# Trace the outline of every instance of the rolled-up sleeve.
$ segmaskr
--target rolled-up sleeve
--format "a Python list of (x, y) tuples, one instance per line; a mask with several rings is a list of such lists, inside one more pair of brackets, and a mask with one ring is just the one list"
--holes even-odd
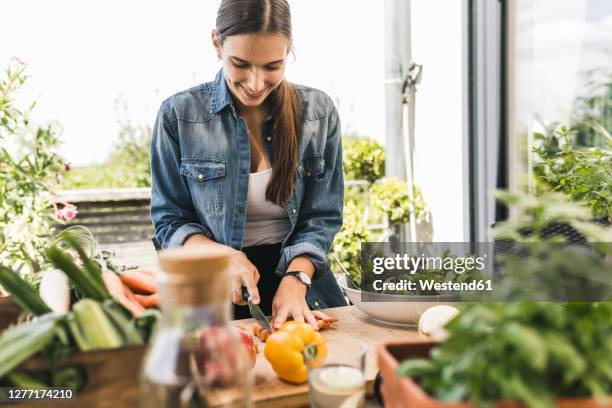
[(177, 118), (167, 100), (161, 107), (153, 129), (151, 145), (151, 174), (152, 178), (151, 201), (151, 216), (155, 229), (156, 238), (163, 248), (181, 246), (188, 237), (195, 234), (202, 234), (210, 238), (211, 232), (200, 221), (194, 209), (187, 181), (179, 172), (180, 160), (180, 146), (178, 136)]
[(324, 156), (325, 167), (322, 176), (306, 177), (304, 195), (299, 211), (297, 223), (292, 234), (282, 252), (276, 273), (281, 276), (285, 274), (289, 265), (293, 259), (299, 256), (307, 256), (315, 268), (315, 280), (329, 271), (329, 262), (327, 255), (335, 235), (342, 226), (343, 214), (344, 183), (342, 165), (341, 129), (339, 117), (336, 109), (330, 99), (330, 110), (327, 116), (327, 135)]

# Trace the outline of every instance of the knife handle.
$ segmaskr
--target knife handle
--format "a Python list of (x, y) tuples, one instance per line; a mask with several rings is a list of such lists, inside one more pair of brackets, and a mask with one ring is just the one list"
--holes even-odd
[(251, 297), (250, 293), (248, 291), (246, 286), (242, 286), (241, 288), (242, 294), (243, 299), (248, 302)]

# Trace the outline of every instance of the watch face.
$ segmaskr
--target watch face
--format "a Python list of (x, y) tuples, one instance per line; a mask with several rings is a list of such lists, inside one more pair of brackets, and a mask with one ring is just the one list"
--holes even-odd
[(300, 272), (299, 275), (301, 280), (308, 285), (312, 284), (311, 283), (311, 279), (308, 276), (308, 275), (303, 272)]

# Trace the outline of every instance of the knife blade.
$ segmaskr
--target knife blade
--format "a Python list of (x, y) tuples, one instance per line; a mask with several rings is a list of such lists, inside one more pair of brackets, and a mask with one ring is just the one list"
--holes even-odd
[(267, 330), (271, 333), (273, 332), (271, 325), (262, 311), (259, 306), (253, 303), (252, 298), (246, 287), (247, 286), (242, 286), (242, 296), (245, 301), (247, 301), (249, 309), (251, 315), (263, 328)]

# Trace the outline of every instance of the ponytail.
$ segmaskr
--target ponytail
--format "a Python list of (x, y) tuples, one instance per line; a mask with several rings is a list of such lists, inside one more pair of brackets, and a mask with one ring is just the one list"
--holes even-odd
[(270, 96), (274, 120), (273, 131), (273, 151), (274, 159), (271, 179), (266, 190), (266, 199), (278, 205), (283, 206), (293, 191), (295, 184), (295, 172), (298, 160), (298, 137), (300, 130), (303, 109), (302, 102), (299, 92), (294, 85), (284, 80)]

